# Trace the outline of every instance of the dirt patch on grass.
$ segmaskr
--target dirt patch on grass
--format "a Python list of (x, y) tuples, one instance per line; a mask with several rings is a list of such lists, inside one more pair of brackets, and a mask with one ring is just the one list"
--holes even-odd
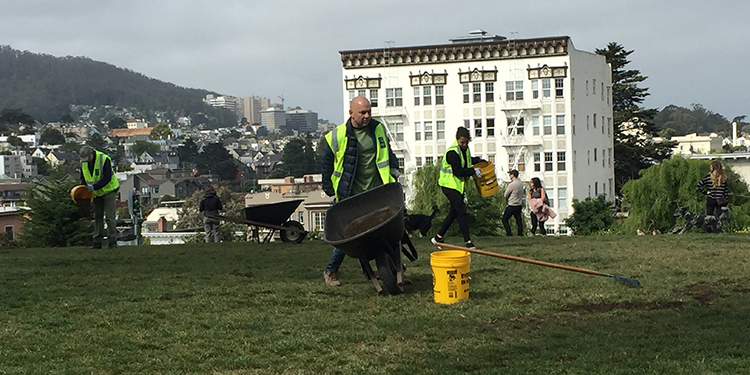
[(684, 301), (655, 301), (653, 302), (620, 302), (616, 303), (612, 302), (608, 303), (593, 303), (565, 306), (559, 309), (559, 311), (571, 312), (584, 311), (598, 313), (602, 313), (617, 310), (653, 310), (676, 309), (680, 309), (684, 306)]
[(712, 282), (702, 283), (688, 285), (682, 288), (675, 289), (674, 292), (687, 295), (694, 299), (703, 306), (709, 305), (719, 298), (726, 296), (729, 292), (740, 293), (746, 293), (750, 292), (750, 288), (746, 287), (748, 280), (734, 280), (723, 279)]

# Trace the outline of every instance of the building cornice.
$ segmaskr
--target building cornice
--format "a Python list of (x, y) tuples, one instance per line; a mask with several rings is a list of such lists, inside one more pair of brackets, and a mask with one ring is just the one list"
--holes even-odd
[(339, 51), (344, 69), (366, 68), (433, 64), (462, 62), (477, 62), (493, 60), (506, 60), (552, 56), (563, 56), (568, 54), (568, 49), (571, 45), (569, 36), (560, 36), (530, 39), (519, 39), (485, 42), (405, 47), (397, 47), (361, 50)]

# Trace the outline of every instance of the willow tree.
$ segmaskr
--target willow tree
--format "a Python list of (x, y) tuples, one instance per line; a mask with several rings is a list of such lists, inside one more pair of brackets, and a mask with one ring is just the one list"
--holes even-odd
[[(628, 181), (623, 187), (623, 207), (629, 211), (629, 215), (622, 225), (627, 233), (635, 233), (637, 229), (647, 232), (658, 230), (665, 233), (671, 230), (677, 223), (673, 213), (677, 207), (686, 206), (693, 212), (705, 213), (705, 196), (696, 190), (696, 183), (710, 172), (710, 160), (687, 159), (680, 157), (674, 157), (656, 165), (652, 166), (642, 172), (640, 179)], [(750, 202), (747, 183), (726, 164), (724, 169), (730, 190), (729, 206), (732, 218), (723, 227), (728, 231), (737, 231), (750, 226)]]

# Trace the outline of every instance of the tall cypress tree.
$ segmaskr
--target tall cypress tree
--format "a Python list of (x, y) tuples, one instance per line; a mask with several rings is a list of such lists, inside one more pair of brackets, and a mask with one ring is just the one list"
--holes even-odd
[(622, 187), (627, 181), (638, 178), (640, 171), (671, 157), (672, 152), (675, 142), (667, 141), (656, 143), (652, 141), (652, 137), (657, 137), (658, 129), (654, 124), (653, 119), (658, 111), (641, 107), (642, 103), (649, 94), (647, 87), (639, 87), (647, 78), (638, 70), (629, 70), (625, 68), (630, 62), (629, 57), (634, 50), (627, 50), (621, 45), (615, 42), (610, 42), (605, 49), (595, 49), (597, 54), (605, 56), (607, 62), (611, 65), (612, 73), (612, 91), (614, 130), (615, 170), (615, 186), (618, 197)]

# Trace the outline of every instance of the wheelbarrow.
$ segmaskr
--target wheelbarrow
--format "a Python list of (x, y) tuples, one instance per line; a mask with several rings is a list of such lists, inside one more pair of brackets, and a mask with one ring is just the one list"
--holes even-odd
[[(384, 290), (393, 295), (403, 292), (404, 279), (401, 251), (412, 261), (417, 260), (417, 254), (404, 228), (404, 203), (402, 186), (397, 183), (390, 183), (343, 200), (329, 208), (326, 214), (324, 230), (324, 240), (349, 256), (359, 259), (365, 275), (372, 282), (379, 293)], [(371, 260), (375, 260), (379, 278), (383, 285), (381, 286), (369, 263)], [(411, 252), (410, 254), (402, 245), (409, 245)]]
[[(219, 215), (206, 215), (210, 218), (227, 221), (239, 224), (245, 224), (253, 227), (251, 236), (259, 242), (265, 243), (270, 241), (270, 240), (278, 229), (282, 242), (288, 242), (301, 243), (308, 233), (302, 224), (289, 218), (304, 199), (297, 199), (279, 202), (264, 204), (251, 205), (244, 208), (245, 219), (230, 217)], [(270, 230), (261, 241), (259, 228), (265, 228)]]

